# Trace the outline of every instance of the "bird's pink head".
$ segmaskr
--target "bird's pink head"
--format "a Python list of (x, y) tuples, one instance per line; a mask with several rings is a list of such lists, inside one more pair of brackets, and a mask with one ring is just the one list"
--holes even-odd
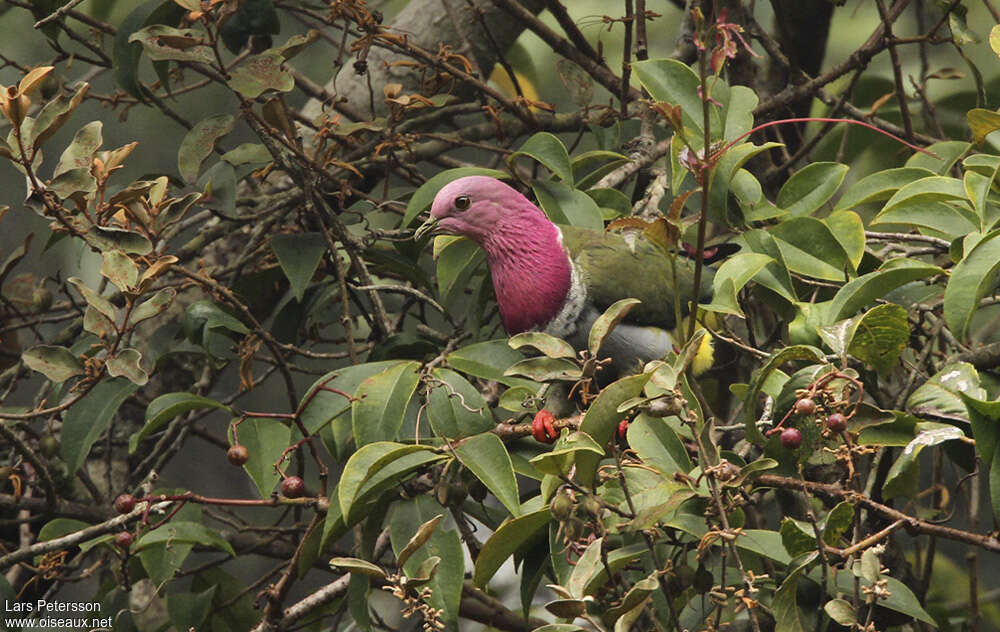
[(418, 236), (426, 231), (464, 236), (476, 242), (484, 249), (490, 269), (502, 321), (509, 334), (543, 327), (558, 314), (570, 290), (571, 270), (568, 255), (563, 247), (560, 230), (532, 202), (507, 184), (486, 176), (469, 176), (455, 180), (442, 188), (433, 201), (430, 220), (418, 230)]
[(456, 180), (444, 186), (435, 197), (431, 209), (431, 218), (435, 221), (434, 232), (465, 236), (484, 246), (507, 225), (537, 222), (548, 223), (547, 219), (539, 209), (520, 193), (505, 183), (487, 176), (467, 176)]

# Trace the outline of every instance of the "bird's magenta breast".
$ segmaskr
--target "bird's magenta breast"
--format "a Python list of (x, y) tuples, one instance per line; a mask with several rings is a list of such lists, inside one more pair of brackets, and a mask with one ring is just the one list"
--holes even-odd
[(531, 234), (521, 234), (519, 239), (512, 242), (484, 244), (490, 269), (502, 322), (509, 335), (543, 328), (558, 315), (566, 303), (572, 284), (572, 275), (569, 257), (562, 245), (558, 229), (552, 223)]

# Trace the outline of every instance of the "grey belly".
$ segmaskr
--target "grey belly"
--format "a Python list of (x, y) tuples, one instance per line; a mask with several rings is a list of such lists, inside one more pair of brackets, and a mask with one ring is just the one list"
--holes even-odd
[[(640, 371), (642, 366), (649, 361), (662, 358), (673, 349), (673, 341), (669, 332), (661, 328), (650, 326), (639, 326), (622, 323), (617, 326), (605, 340), (599, 353), (600, 358), (611, 358), (611, 365), (602, 370), (601, 382), (606, 382), (624, 375)], [(568, 341), (577, 349), (587, 348), (590, 329), (600, 314), (594, 307), (587, 307), (581, 317), (576, 332), (568, 337)]]

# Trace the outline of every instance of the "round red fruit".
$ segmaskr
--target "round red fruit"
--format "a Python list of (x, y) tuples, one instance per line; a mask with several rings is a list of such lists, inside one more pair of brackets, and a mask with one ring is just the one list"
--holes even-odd
[(845, 416), (840, 413), (833, 413), (828, 416), (825, 423), (828, 430), (839, 433), (847, 429), (847, 421)]
[(117, 533), (115, 538), (115, 542), (118, 547), (124, 550), (128, 550), (132, 544), (134, 540), (134, 535), (130, 532), (125, 531)]
[(128, 493), (117, 496), (114, 502), (114, 509), (120, 514), (128, 514), (134, 510), (136, 503), (135, 497)]
[(786, 428), (781, 432), (780, 441), (784, 448), (791, 450), (797, 449), (801, 445), (803, 437), (801, 431), (795, 428)]
[(227, 458), (230, 463), (235, 466), (242, 466), (249, 460), (249, 451), (245, 446), (238, 444), (231, 446), (227, 452)]
[(305, 486), (304, 481), (299, 477), (293, 475), (282, 480), (281, 485), (281, 494), (288, 498), (298, 498), (303, 496), (305, 492)]
[(811, 398), (805, 397), (796, 401), (794, 408), (796, 414), (801, 415), (806, 415), (806, 416), (815, 414), (816, 410), (816, 404)]
[(629, 426), (629, 419), (623, 419), (619, 424), (617, 428), (617, 436), (619, 439), (624, 441), (626, 439), (627, 433)]

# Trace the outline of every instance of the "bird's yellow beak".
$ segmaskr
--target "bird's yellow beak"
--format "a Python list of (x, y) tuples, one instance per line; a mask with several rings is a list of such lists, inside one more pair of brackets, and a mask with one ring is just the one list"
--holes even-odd
[(414, 240), (419, 240), (424, 236), (430, 234), (434, 234), (435, 229), (438, 227), (439, 218), (431, 216), (422, 224), (418, 227), (414, 233)]

